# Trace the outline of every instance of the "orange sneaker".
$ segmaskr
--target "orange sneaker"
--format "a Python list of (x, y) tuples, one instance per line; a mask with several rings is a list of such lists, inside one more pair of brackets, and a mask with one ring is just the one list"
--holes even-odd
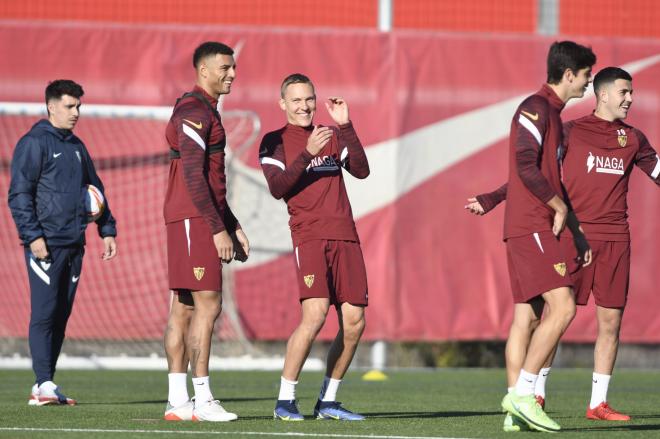
[(608, 405), (607, 402), (603, 402), (593, 409), (591, 409), (588, 405), (586, 413), (586, 418), (593, 420), (620, 421), (628, 421), (631, 419), (630, 416), (621, 413), (615, 410)]
[(542, 409), (545, 409), (545, 401), (544, 397), (543, 397), (539, 395), (535, 395), (536, 400), (539, 405), (540, 405)]

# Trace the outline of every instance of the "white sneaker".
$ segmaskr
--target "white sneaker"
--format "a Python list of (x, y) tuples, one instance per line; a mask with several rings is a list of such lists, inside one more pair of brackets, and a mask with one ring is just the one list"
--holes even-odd
[(168, 401), (164, 415), (163, 419), (169, 421), (191, 421), (193, 418), (194, 401), (188, 401), (185, 403), (175, 407), (171, 405)]
[[(47, 405), (76, 405), (76, 400), (67, 397), (62, 393), (60, 391), (58, 386), (51, 381), (48, 381), (41, 384), (38, 388), (35, 395), (35, 388), (33, 385), (33, 390), (29, 404), (38, 406)], [(36, 402), (33, 402), (32, 396), (36, 396)]]
[(192, 417), (192, 421), (226, 422), (235, 420), (239, 417), (236, 414), (228, 412), (224, 409), (218, 400), (213, 400), (196, 405), (193, 411)]
[(39, 388), (37, 384), (35, 383), (32, 388), (31, 391), (30, 397), (28, 401), (28, 405), (32, 406), (33, 405), (39, 405)]

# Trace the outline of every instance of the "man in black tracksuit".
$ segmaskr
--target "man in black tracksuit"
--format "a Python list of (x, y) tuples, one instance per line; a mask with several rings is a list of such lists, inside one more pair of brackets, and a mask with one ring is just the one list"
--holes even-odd
[[(76, 290), (81, 273), (88, 216), (85, 204), (88, 184), (95, 185), (103, 194), (104, 190), (85, 145), (72, 132), (79, 116), (80, 100), (84, 93), (81, 86), (70, 80), (56, 80), (47, 85), (45, 95), (49, 118), (40, 120), (18, 141), (11, 164), (11, 179), (8, 201), (21, 240), (25, 247), (25, 256), (31, 293), (31, 314), (29, 332), (29, 343), (36, 380), (29, 399), (29, 405), (65, 404), (74, 405), (76, 401), (63, 395), (53, 381), (57, 360), (64, 340), (66, 325), (71, 312)], [(103, 260), (110, 260), (116, 256), (116, 232), (115, 221), (106, 202), (105, 211), (96, 221), (99, 233), (104, 242)]]

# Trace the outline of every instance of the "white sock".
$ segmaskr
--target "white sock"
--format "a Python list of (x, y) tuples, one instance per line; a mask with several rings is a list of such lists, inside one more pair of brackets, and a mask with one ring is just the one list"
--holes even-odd
[(298, 383), (298, 381), (290, 381), (281, 376), (280, 390), (279, 393), (278, 400), (284, 400), (291, 401), (296, 399), (295, 392), (296, 394), (296, 386)]
[(205, 377), (193, 377), (192, 379), (195, 396), (195, 407), (201, 406), (203, 404), (213, 400), (213, 397), (210, 388), (209, 377), (207, 376)]
[(521, 396), (533, 395), (534, 393), (536, 383), (538, 376), (521, 369), (515, 388), (516, 395)]
[(534, 394), (542, 397), (545, 399), (546, 394), (545, 389), (546, 381), (552, 367), (547, 367), (540, 370), (538, 378), (536, 382), (535, 387)]
[(515, 389), (515, 387), (508, 387), (507, 389), (507, 393), (510, 393), (514, 391)]
[(592, 380), (592, 391), (590, 404), (590, 408), (593, 409), (603, 402), (607, 402), (607, 393), (611, 375), (598, 374), (594, 372)]
[(168, 373), (168, 401), (173, 407), (177, 407), (189, 401), (189, 396), (187, 386), (187, 373)]
[(342, 380), (334, 379), (330, 378), (326, 376), (324, 379), (320, 392), (319, 396), (319, 400), (324, 401), (336, 401), (336, 395), (339, 386)]

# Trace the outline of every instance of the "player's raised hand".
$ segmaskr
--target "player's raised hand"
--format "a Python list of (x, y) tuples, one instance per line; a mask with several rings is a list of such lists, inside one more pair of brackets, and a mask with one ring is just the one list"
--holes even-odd
[(464, 208), (474, 214), (480, 216), (485, 214), (484, 208), (482, 206), (478, 201), (477, 199), (473, 197), (474, 198), (468, 198), (468, 204), (465, 205)]
[(217, 233), (213, 235), (213, 239), (218, 255), (222, 262), (226, 263), (230, 263), (233, 258), (234, 252), (233, 242), (229, 234), (225, 229), (221, 232)]
[(318, 155), (328, 142), (332, 136), (332, 131), (330, 128), (318, 125), (315, 125), (312, 132), (308, 139), (306, 149), (309, 153), (315, 156)]
[(235, 252), (234, 259), (235, 259), (241, 262), (245, 262), (248, 259), (249, 255), (250, 248), (248, 239), (242, 229), (239, 229), (231, 235), (234, 245)]
[(337, 125), (343, 125), (349, 123), (349, 111), (348, 106), (346, 102), (343, 98), (339, 97), (329, 97), (325, 103), (326, 108), (331, 117)]

